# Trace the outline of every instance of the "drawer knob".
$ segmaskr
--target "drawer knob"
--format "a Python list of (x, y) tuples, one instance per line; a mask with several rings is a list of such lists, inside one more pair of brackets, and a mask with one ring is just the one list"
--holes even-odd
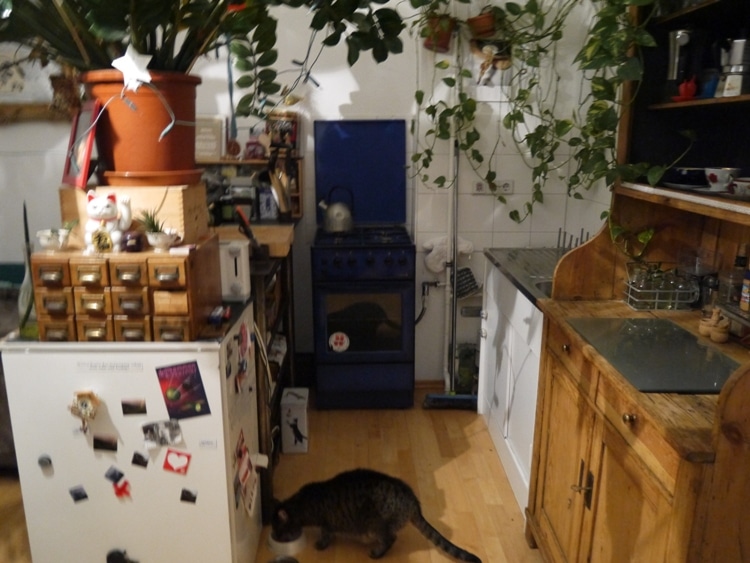
[(133, 297), (131, 298), (124, 298), (120, 299), (120, 306), (123, 311), (134, 312), (139, 312), (143, 310), (144, 304), (142, 298), (138, 297)]
[(637, 415), (632, 413), (624, 413), (622, 416), (622, 420), (624, 424), (629, 425), (634, 425), (637, 420)]
[(571, 348), (569, 344), (563, 344), (562, 347), (562, 351), (566, 353), (569, 353)]
[(182, 330), (176, 328), (174, 329), (166, 328), (159, 331), (162, 340), (166, 342), (181, 342), (185, 340), (185, 336)]
[(70, 340), (69, 338), (67, 329), (63, 328), (58, 329), (48, 329), (46, 335), (46, 339), (49, 341), (58, 342), (62, 342)]

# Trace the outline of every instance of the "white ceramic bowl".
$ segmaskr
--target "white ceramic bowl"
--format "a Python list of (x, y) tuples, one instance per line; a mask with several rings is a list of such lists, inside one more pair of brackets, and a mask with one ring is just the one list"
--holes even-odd
[(70, 231), (66, 229), (46, 229), (44, 230), (37, 231), (36, 236), (39, 244), (41, 248), (47, 251), (51, 251), (64, 250), (67, 244)]
[(304, 530), (299, 537), (293, 540), (286, 542), (282, 542), (278, 541), (274, 538), (272, 533), (268, 533), (268, 543), (269, 547), (274, 554), (282, 556), (292, 556), (297, 554), (305, 548), (306, 544), (306, 536)]
[(157, 252), (165, 252), (172, 246), (178, 243), (181, 239), (178, 233), (171, 232), (147, 232), (146, 235), (149, 245)]

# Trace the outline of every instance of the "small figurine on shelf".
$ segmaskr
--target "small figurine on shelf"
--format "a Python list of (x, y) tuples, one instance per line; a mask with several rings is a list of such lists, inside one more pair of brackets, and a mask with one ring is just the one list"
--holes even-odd
[(88, 219), (85, 229), (86, 252), (90, 254), (115, 251), (119, 251), (123, 232), (129, 228), (132, 221), (132, 216), (129, 197), (117, 198), (115, 194), (99, 195), (93, 190), (89, 190), (87, 196), (88, 200), (86, 208)]

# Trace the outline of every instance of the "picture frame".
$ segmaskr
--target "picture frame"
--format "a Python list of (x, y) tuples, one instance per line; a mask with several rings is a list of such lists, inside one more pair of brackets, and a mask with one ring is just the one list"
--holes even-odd
[(101, 108), (100, 101), (92, 100), (83, 103), (80, 110), (72, 120), (71, 132), (62, 179), (63, 183), (83, 189), (87, 186), (95, 151), (95, 142), (96, 124)]
[(196, 134), (195, 159), (197, 163), (206, 162), (213, 162), (220, 161), (224, 156), (226, 149), (226, 117), (218, 115), (196, 115), (195, 128)]

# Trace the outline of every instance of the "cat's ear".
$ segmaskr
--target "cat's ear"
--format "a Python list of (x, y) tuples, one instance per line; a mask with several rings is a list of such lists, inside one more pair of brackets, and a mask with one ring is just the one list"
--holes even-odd
[(93, 190), (89, 190), (87, 193), (87, 200), (90, 201), (96, 197), (96, 192)]
[(113, 203), (116, 203), (116, 197), (114, 193), (111, 193), (107, 195), (107, 199)]

